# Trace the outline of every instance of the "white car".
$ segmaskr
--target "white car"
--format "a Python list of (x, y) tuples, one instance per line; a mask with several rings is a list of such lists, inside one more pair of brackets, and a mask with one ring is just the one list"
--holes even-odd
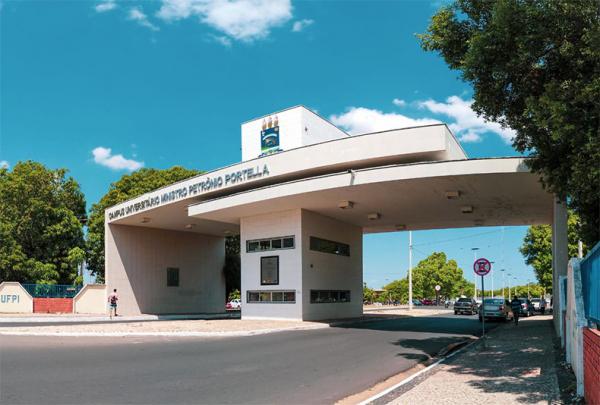
[(234, 299), (232, 300), (226, 304), (226, 309), (234, 309), (234, 310), (242, 308), (241, 307), (241, 300), (239, 299)]

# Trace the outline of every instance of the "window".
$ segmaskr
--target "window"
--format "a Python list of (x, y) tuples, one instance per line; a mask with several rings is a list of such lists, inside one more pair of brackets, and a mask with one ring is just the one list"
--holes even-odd
[(339, 255), (344, 256), (350, 256), (350, 247), (348, 244), (322, 239), (316, 237), (310, 236), (310, 249), (314, 251)]
[(296, 301), (295, 291), (247, 291), (247, 303), (295, 303)]
[(268, 238), (257, 240), (249, 240), (246, 242), (247, 248), (247, 253), (266, 251), (285, 249), (293, 249), (295, 245), (294, 236), (287, 236), (283, 237)]
[(279, 256), (268, 256), (266, 257), (261, 257), (261, 285), (279, 285)]
[(179, 268), (167, 268), (167, 287), (178, 287), (179, 285)]
[(350, 290), (310, 290), (310, 302), (315, 304), (320, 303), (341, 303), (350, 302)]

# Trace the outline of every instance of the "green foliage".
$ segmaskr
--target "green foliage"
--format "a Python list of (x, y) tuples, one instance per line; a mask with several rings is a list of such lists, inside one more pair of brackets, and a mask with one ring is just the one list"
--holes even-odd
[[(552, 292), (552, 230), (550, 226), (546, 225), (537, 225), (529, 227), (520, 250), (525, 259), (525, 263), (532, 266), (539, 284), (550, 293)], [(568, 219), (568, 251), (569, 257), (577, 257), (578, 252), (579, 230), (579, 220), (578, 216), (570, 212)], [(584, 244), (584, 255), (587, 247)]]
[(369, 288), (366, 283), (363, 283), (363, 302), (367, 302), (371, 303), (374, 302), (375, 296), (373, 289)]
[(450, 68), (461, 71), (463, 79), (473, 85), (474, 95), (473, 109), (485, 118), (512, 127), (517, 133), (513, 145), (519, 152), (530, 153), (533, 158), (528, 163), (533, 171), (540, 174), (547, 190), (567, 200), (571, 208), (580, 216), (582, 223), (582, 239), (591, 246), (600, 239), (600, 143), (600, 9), (597, 1), (580, 0), (526, 1), (503, 0), (493, 1), (469, 0), (457, 0), (450, 6), (443, 7), (434, 15), (426, 33), (419, 36), (424, 50), (439, 52)]
[[(435, 286), (440, 285), (441, 289), (439, 293), (440, 298), (451, 298), (463, 295), (472, 296), (474, 289), (473, 283), (468, 282), (463, 276), (463, 271), (458, 266), (455, 260), (447, 260), (446, 254), (442, 252), (435, 252), (420, 262), (413, 269), (413, 299), (436, 298)], [(384, 287), (386, 294), (381, 295), (384, 300), (397, 300), (403, 303), (408, 303), (408, 277), (402, 279), (393, 281)]]
[(84, 245), (82, 224), (85, 220), (85, 200), (77, 182), (71, 177), (67, 177), (67, 170), (63, 169), (52, 170), (37, 162), (26, 161), (17, 163), (12, 170), (0, 169), (0, 280), (53, 284), (71, 284), (77, 275), (76, 255), (81, 260), (80, 252)]
[(122, 176), (117, 182), (112, 183), (108, 191), (99, 202), (93, 205), (90, 214), (88, 225), (88, 234), (86, 250), (88, 267), (100, 283), (104, 278), (104, 211), (109, 207), (170, 184), (201, 174), (201, 171), (186, 169), (178, 165), (165, 170), (143, 168), (131, 174)]
[(228, 301), (231, 301), (235, 299), (241, 299), (241, 294), (239, 289), (236, 289), (232, 291), (228, 294)]
[(226, 237), (225, 244), (225, 264), (223, 270), (225, 278), (226, 290), (226, 294), (229, 295), (233, 292), (241, 289), (241, 271), (240, 248), (240, 236), (238, 235)]

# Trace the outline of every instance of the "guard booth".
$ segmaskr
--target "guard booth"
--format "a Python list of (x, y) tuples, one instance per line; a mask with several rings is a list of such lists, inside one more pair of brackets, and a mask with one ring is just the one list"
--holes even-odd
[(242, 318), (257, 318), (311, 320), (353, 317), (362, 315), (362, 236), (369, 233), (465, 227), (552, 224), (555, 277), (566, 272), (566, 209), (541, 187), (538, 176), (531, 173), (522, 157), (470, 159), (446, 125), (438, 124), (350, 136), (310, 110), (300, 106), (245, 122), (242, 126), (242, 162), (162, 188), (108, 209), (105, 215), (106, 243), (106, 279), (109, 290), (117, 287), (120, 297), (120, 311), (124, 314), (149, 313), (199, 313), (222, 312), (225, 300), (223, 272), (225, 236), (239, 234), (241, 240)]

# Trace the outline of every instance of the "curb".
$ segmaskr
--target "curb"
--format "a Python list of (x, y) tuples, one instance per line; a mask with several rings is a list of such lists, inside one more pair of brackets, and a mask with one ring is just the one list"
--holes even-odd
[(436, 356), (442, 356), (437, 360), (428, 366), (413, 374), (396, 384), (362, 401), (357, 405), (367, 405), (389, 394), (420, 376), (430, 371), (445, 361), (462, 352), (479, 342), (481, 338), (472, 338), (464, 341), (451, 344), (442, 349)]
[(215, 319), (228, 319), (238, 317), (238, 313), (219, 313), (217, 314), (168, 315), (151, 315), (129, 316), (119, 316), (112, 319), (108, 316), (72, 316), (68, 317), (56, 316), (43, 317), (45, 316), (31, 317), (0, 317), (0, 326), (5, 323), (15, 324), (22, 323), (76, 323), (80, 322), (84, 323), (89, 322), (89, 323), (120, 322), (154, 321), (169, 320), (191, 320), (204, 319), (208, 320)]

